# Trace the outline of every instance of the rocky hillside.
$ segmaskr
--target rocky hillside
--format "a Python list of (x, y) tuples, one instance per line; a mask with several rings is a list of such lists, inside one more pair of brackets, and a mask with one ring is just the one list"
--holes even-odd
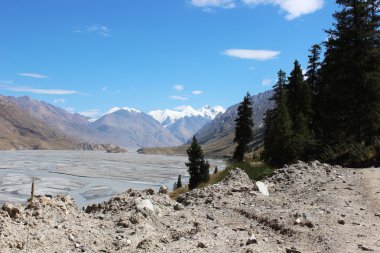
[[(157, 194), (152, 190), (139, 191), (129, 190), (103, 203), (88, 206), (84, 211), (79, 210), (70, 196), (48, 196), (36, 197), (33, 207), (17, 204), (4, 204), (0, 213), (0, 247), (3, 252), (67, 252), (227, 252), (285, 252), (289, 253), (308, 252), (363, 252), (367, 251), (380, 252), (379, 236), (380, 230), (380, 171), (376, 169), (368, 169), (354, 170), (315, 162), (307, 164), (302, 162), (279, 170), (261, 184), (250, 180), (246, 174), (240, 170), (233, 170), (221, 183), (187, 193), (179, 197), (177, 203), (164, 194)], [(269, 190), (269, 197), (266, 190), (267, 186)]]
[(17, 149), (72, 149), (75, 145), (75, 138), (67, 135), (59, 129), (50, 126), (33, 114), (20, 108), (18, 104), (10, 97), (0, 96), (0, 150)]
[(101, 132), (91, 126), (87, 118), (77, 113), (70, 113), (63, 109), (50, 104), (46, 103), (42, 101), (38, 101), (26, 96), (21, 97), (8, 97), (8, 99), (16, 104), (20, 109), (38, 119), (42, 122), (47, 126), (62, 132), (71, 137), (84, 142), (107, 143), (107, 137)]

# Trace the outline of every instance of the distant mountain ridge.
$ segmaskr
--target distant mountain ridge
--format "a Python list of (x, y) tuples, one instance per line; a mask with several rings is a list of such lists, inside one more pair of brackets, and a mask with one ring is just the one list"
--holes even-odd
[(76, 140), (59, 129), (48, 125), (43, 121), (28, 111), (22, 109), (13, 97), (0, 96), (0, 150), (19, 149), (71, 149), (75, 144)]
[(0, 115), (0, 149), (74, 149), (78, 143), (86, 142), (100, 144), (114, 144), (125, 147), (139, 147), (146, 146), (150, 147), (173, 146), (180, 145), (182, 142), (175, 137), (158, 122), (149, 115), (134, 109), (125, 107), (121, 108), (117, 107), (113, 108), (100, 118), (92, 122), (88, 118), (77, 113), (70, 113), (59, 107), (40, 101), (35, 100), (29, 97), (10, 97), (0, 96), (1, 100), (0, 107), (1, 112)]
[(71, 113), (61, 108), (47, 103), (42, 101), (38, 101), (26, 96), (21, 97), (8, 97), (9, 100), (13, 102), (21, 109), (41, 121), (46, 125), (50, 127), (58, 130), (64, 133), (72, 138), (77, 140), (81, 142), (95, 142), (104, 144), (108, 144), (107, 136), (93, 128), (89, 124), (88, 118), (77, 113)]
[[(6, 97), (0, 95), (0, 149), (73, 149), (76, 144), (84, 142), (100, 144), (113, 144), (125, 147), (171, 147), (185, 144), (195, 133), (200, 143), (211, 145), (210, 152), (215, 148), (223, 149), (232, 146), (234, 122), (238, 105), (232, 106), (226, 110), (220, 106), (212, 107), (208, 105), (198, 109), (187, 106), (181, 107), (176, 110), (160, 110), (152, 111), (148, 114), (136, 109), (127, 107), (113, 107), (99, 118), (93, 120), (76, 113), (69, 113), (63, 109), (42, 101), (38, 101), (28, 97)], [(269, 99), (272, 95), (272, 90), (252, 96), (254, 111), (254, 121), (256, 127), (261, 127), (263, 123), (263, 118), (267, 109), (274, 105)]]
[(151, 146), (156, 147), (180, 145), (181, 141), (176, 138), (157, 121), (154, 118), (147, 114), (138, 110), (126, 107), (122, 108), (115, 107), (101, 117), (90, 124), (93, 127), (107, 136), (111, 143), (126, 147), (136, 147)]

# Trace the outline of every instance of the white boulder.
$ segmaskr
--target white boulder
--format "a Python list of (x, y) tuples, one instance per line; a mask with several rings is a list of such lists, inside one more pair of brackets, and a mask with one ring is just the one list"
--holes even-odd
[(261, 181), (257, 181), (255, 184), (256, 187), (255, 188), (264, 195), (267, 196), (269, 196), (268, 186), (262, 182)]
[(154, 207), (152, 203), (149, 199), (143, 199), (139, 197), (135, 199), (135, 203), (137, 210), (141, 211), (148, 210), (152, 211), (154, 214), (155, 210), (154, 212)]

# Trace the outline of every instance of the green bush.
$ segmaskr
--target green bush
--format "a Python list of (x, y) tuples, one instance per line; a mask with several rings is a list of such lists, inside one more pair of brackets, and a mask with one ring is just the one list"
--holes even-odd
[(374, 142), (374, 146), (373, 144), (375, 152), (379, 153), (380, 151), (380, 137), (375, 137)]
[(327, 162), (333, 164), (339, 164), (344, 166), (348, 166), (355, 167), (371, 163), (375, 153), (375, 149), (374, 146), (367, 146), (363, 144), (354, 142), (346, 142), (338, 144), (331, 146), (327, 146), (322, 153), (321, 158), (322, 161)]
[(228, 166), (225, 171), (227, 172), (232, 169), (239, 168), (246, 172), (249, 177), (253, 180), (257, 180), (255, 181), (261, 180), (266, 177), (273, 173), (273, 169), (267, 165), (263, 163), (258, 163), (240, 162), (236, 162), (238, 163), (233, 163)]

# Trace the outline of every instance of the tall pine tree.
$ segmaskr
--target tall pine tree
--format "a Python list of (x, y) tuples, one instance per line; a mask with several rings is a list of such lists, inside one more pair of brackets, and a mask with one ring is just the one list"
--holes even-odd
[(235, 137), (234, 142), (237, 143), (237, 147), (236, 147), (232, 158), (236, 161), (241, 161), (244, 159), (244, 155), (248, 150), (248, 144), (252, 141), (253, 135), (253, 125), (254, 127), (252, 115), (253, 111), (252, 106), (251, 97), (249, 93), (247, 93), (243, 100), (240, 104), (238, 108), (238, 114), (235, 120), (236, 125), (235, 128)]
[(293, 125), (287, 106), (286, 73), (281, 70), (278, 73), (278, 80), (274, 87), (274, 93), (272, 99), (275, 103), (273, 110), (268, 110), (264, 121), (265, 125), (264, 147), (263, 158), (269, 164), (275, 166), (281, 166), (286, 163), (292, 162), (296, 160), (296, 155), (294, 147), (294, 138)]
[(321, 88), (322, 90), (320, 79), (320, 72), (321, 64), (320, 60), (321, 50), (321, 46), (315, 43), (309, 51), (310, 53), (308, 57), (309, 60), (308, 63), (306, 75), (307, 78), (306, 81), (311, 88), (312, 94), (312, 109), (313, 113), (312, 126), (312, 130), (316, 138), (317, 138), (321, 135), (320, 122)]
[(318, 88), (319, 78), (319, 70), (321, 65), (320, 58), (321, 50), (321, 46), (318, 44), (314, 44), (310, 50), (309, 49), (310, 54), (308, 57), (308, 63), (306, 75), (307, 77), (307, 81), (309, 84), (311, 88), (314, 95), (318, 94), (319, 86)]
[(323, 87), (323, 96), (321, 117), (323, 122), (324, 139), (326, 144), (335, 144), (352, 140), (358, 143), (371, 143), (375, 136), (379, 135), (380, 123), (380, 72), (379, 35), (379, 1), (369, 0), (336, 0), (341, 7), (334, 15), (336, 22), (333, 29), (327, 30), (329, 38), (325, 44), (326, 48), (325, 59), (323, 63), (321, 80)]
[(294, 61), (294, 67), (289, 77), (287, 86), (288, 92), (288, 96), (287, 103), (290, 115), (293, 123), (293, 127), (295, 144), (294, 148), (296, 149), (297, 159), (303, 159), (307, 158), (308, 154), (312, 148), (313, 140), (313, 135), (311, 129), (313, 116), (312, 103), (312, 91), (309, 83), (304, 81), (304, 79), (301, 67), (298, 61)]
[(188, 168), (188, 172), (190, 176), (189, 183), (189, 189), (193, 189), (197, 187), (201, 182), (207, 182), (209, 179), (209, 170), (210, 166), (208, 162), (209, 161), (205, 161), (203, 152), (201, 146), (199, 145), (197, 140), (195, 136), (193, 136), (192, 142), (190, 146), (187, 150), (188, 158), (189, 162), (185, 164)]

